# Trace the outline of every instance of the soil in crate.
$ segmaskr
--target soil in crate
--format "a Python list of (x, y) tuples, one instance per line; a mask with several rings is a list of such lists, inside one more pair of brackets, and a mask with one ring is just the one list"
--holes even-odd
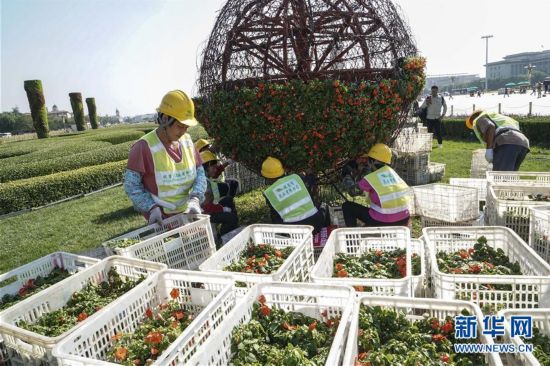
[(148, 308), (144, 315), (144, 319), (133, 333), (117, 333), (112, 336), (113, 345), (108, 354), (108, 361), (118, 363), (127, 366), (146, 365), (157, 359), (184, 330), (190, 325), (194, 318), (195, 314), (177, 301), (180, 296), (180, 290), (175, 288), (170, 292), (171, 300), (158, 306), (154, 309)]
[(270, 274), (276, 272), (290, 255), (294, 249), (294, 247), (286, 247), (282, 249), (277, 249), (271, 245), (267, 244), (258, 244), (248, 243), (246, 250), (242, 252), (239, 260), (225, 267), (223, 271), (263, 274)]
[(232, 335), (232, 350), (234, 354), (230, 363), (235, 366), (256, 364), (269, 365), (302, 365), (307, 366), (324, 365), (328, 356), (334, 336), (338, 327), (339, 319), (335, 318), (328, 318), (324, 315), (325, 320), (318, 320), (297, 312), (287, 312), (274, 306), (270, 307), (265, 304), (265, 297), (261, 296), (253, 305), (252, 317), (250, 321), (234, 328)]
[[(337, 253), (334, 259), (333, 277), (369, 278), (372, 279), (399, 279), (406, 276), (406, 251), (403, 249), (397, 249), (392, 251), (374, 250), (370, 250), (359, 256), (348, 255), (343, 253)], [(419, 275), (421, 270), (420, 267), (420, 258), (417, 254), (413, 254), (411, 258), (413, 275)]]
[[(369, 307), (361, 305), (359, 313), (359, 329), (357, 341), (358, 353), (355, 365), (359, 366), (374, 365), (386, 365), (395, 364), (406, 365), (410, 364), (428, 366), (451, 365), (455, 366), (464, 365), (486, 365), (483, 354), (473, 353), (454, 353), (453, 349), (455, 330), (454, 318), (449, 316), (444, 319), (439, 319), (425, 315), (419, 320), (414, 323), (410, 322), (402, 312), (387, 308), (379, 307)], [(476, 339), (461, 340), (457, 343), (479, 343)]]
[(90, 283), (80, 290), (74, 293), (64, 307), (45, 314), (38, 318), (37, 322), (29, 323), (23, 320), (16, 325), (19, 327), (49, 337), (55, 337), (60, 335), (69, 330), (92, 315), (136, 286), (146, 278), (144, 277), (134, 280), (121, 278), (115, 268), (111, 268), (108, 273), (108, 279), (98, 284)]
[[(8, 294), (4, 295), (0, 300), (0, 311), (5, 309), (34, 294), (41, 291), (70, 276), (71, 274), (63, 268), (55, 267), (46, 277), (38, 276), (33, 279), (28, 279), (24, 285), (19, 289), (18, 293), (12, 295)], [(17, 280), (16, 275), (10, 279), (0, 282), (0, 287), (5, 286)]]

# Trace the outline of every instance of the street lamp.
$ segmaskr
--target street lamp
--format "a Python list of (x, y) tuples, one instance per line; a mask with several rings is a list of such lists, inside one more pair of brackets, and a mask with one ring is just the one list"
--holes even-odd
[(488, 92), (488, 42), (489, 38), (493, 38), (493, 35), (484, 35), (486, 36), (482, 36), (481, 39), (485, 39), (486, 41), (486, 60), (485, 67), (486, 71), (485, 78), (485, 92)]

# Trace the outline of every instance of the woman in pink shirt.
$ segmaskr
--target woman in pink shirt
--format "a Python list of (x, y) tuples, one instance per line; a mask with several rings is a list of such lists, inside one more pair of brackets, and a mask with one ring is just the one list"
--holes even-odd
[(409, 187), (390, 166), (392, 154), (389, 147), (383, 144), (376, 144), (369, 150), (367, 163), (371, 172), (362, 178), (358, 183), (359, 188), (368, 195), (370, 202), (370, 207), (366, 207), (354, 202), (345, 202), (342, 206), (345, 222), (347, 227), (357, 227), (357, 218), (366, 224), (366, 226), (407, 226), (410, 217), (408, 209), (408, 195)]

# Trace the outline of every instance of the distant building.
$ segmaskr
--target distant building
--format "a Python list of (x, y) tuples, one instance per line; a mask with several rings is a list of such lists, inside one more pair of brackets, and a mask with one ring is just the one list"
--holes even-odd
[(130, 118), (129, 121), (131, 123), (150, 122), (152, 122), (156, 120), (156, 113), (152, 113), (154, 114), (150, 114), (138, 115)]
[(67, 120), (72, 117), (72, 114), (70, 112), (63, 110), (59, 110), (57, 106), (55, 104), (52, 106), (52, 110), (48, 112), (48, 118), (62, 118), (66, 120)]
[(544, 50), (546, 51), (534, 52), (527, 52), (504, 56), (502, 61), (492, 62), (487, 64), (487, 75), (489, 80), (504, 79), (526, 75), (528, 71), (524, 68), (530, 64), (537, 67), (533, 70), (550, 73), (550, 50)]
[(440, 90), (450, 88), (454, 86), (468, 84), (478, 82), (480, 79), (479, 75), (475, 74), (467, 74), (463, 73), (461, 74), (454, 74), (432, 75), (428, 75), (426, 79), (425, 90), (426, 91), (430, 90), (433, 85), (437, 85)]

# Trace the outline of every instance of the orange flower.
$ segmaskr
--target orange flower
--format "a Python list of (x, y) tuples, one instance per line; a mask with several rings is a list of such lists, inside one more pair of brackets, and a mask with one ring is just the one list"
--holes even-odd
[(178, 328), (179, 324), (177, 321), (173, 321), (171, 324), (171, 327), (175, 329)]
[(282, 252), (280, 250), (276, 250), (275, 252), (275, 256), (278, 257), (282, 257)]
[(157, 348), (153, 347), (151, 347), (150, 351), (153, 356), (158, 354), (159, 352), (159, 350)]
[(115, 352), (115, 358), (119, 361), (123, 361), (127, 358), (128, 352), (128, 351), (126, 348), (122, 347), (118, 347)]
[(264, 295), (260, 295), (258, 299), (258, 302), (263, 305), (264, 303), (265, 305), (266, 299)]
[(337, 272), (337, 277), (348, 277), (348, 272), (344, 270), (341, 270)]
[(148, 343), (157, 344), (161, 342), (163, 338), (163, 335), (159, 332), (150, 332), (146, 337), (145, 342)]
[(335, 269), (338, 271), (342, 270), (344, 269), (344, 265), (340, 263), (338, 263), (335, 265)]
[(290, 325), (289, 323), (285, 321), (282, 325), (282, 328), (286, 330), (293, 331), (291, 330), (296, 330), (298, 327), (294, 325)]
[(358, 286), (353, 286), (356, 291), (360, 292), (364, 292), (364, 287), (360, 285), (356, 285)]
[(183, 319), (185, 315), (183, 311), (181, 310), (179, 310), (175, 312), (174, 315), (177, 320), (179, 320)]
[(180, 295), (180, 290), (176, 288), (174, 288), (170, 293), (171, 298), (174, 299), (178, 298)]
[(80, 322), (86, 319), (87, 319), (88, 315), (84, 312), (83, 312), (79, 314), (77, 318), (77, 321)]
[(115, 341), (119, 341), (122, 338), (123, 334), (121, 333), (117, 333), (111, 337), (111, 340)]

